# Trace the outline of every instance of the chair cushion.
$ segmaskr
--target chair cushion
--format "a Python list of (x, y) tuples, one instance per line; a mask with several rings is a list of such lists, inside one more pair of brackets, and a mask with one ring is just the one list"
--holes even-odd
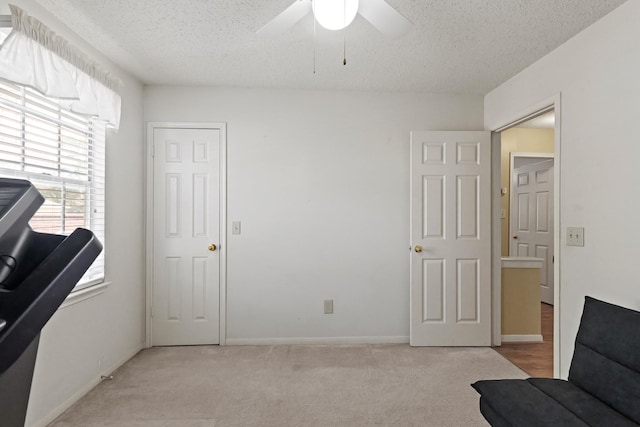
[[(561, 404), (526, 380), (507, 379), (509, 380), (485, 380), (474, 383), (472, 387), (481, 394), (481, 411), (483, 405), (488, 406), (492, 417), (498, 421), (495, 425), (506, 425), (500, 423), (505, 420), (512, 426), (525, 427), (559, 426), (568, 427), (584, 427), (589, 425), (568, 410)], [(492, 420), (488, 419), (493, 424)]]
[(586, 296), (584, 310), (576, 340), (575, 349), (569, 373), (569, 381), (637, 423), (640, 423), (640, 312), (624, 308), (588, 297)]
[(500, 414), (489, 404), (485, 398), (481, 397), (480, 400), (480, 411), (484, 418), (489, 422), (492, 427), (512, 427), (512, 424), (508, 421)]
[(556, 379), (536, 378), (531, 378), (524, 380), (509, 379), (505, 380), (489, 380), (479, 381), (471, 385), (481, 394), (480, 407), (482, 413), (492, 426), (520, 426), (527, 427), (552, 426), (631, 427), (639, 424), (621, 414), (598, 399), (570, 382)]
[(481, 412), (493, 426), (592, 426), (596, 427), (615, 426), (640, 426), (640, 312), (610, 304), (587, 296), (575, 346), (568, 381), (542, 378), (531, 378), (524, 380), (495, 380), (479, 381), (472, 385), (481, 395), (480, 404)]
[(540, 378), (531, 378), (526, 381), (560, 404), (587, 424), (594, 427), (607, 427), (614, 426), (625, 427), (637, 426), (637, 423), (624, 416), (595, 397), (569, 382), (564, 380)]

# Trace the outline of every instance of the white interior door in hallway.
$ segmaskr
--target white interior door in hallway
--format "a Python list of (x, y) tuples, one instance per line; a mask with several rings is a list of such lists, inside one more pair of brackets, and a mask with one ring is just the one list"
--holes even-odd
[(554, 158), (528, 157), (531, 163), (516, 167), (515, 159), (511, 162), (514, 166), (511, 176), (510, 227), (510, 256), (516, 256), (535, 257), (543, 259), (543, 266), (541, 270), (541, 302), (554, 305), (554, 273), (553, 264), (554, 256), (553, 231), (554, 227), (553, 212), (553, 175)]
[(411, 282), (410, 302), (411, 315), (410, 341), (412, 346), (491, 346), (491, 242), (490, 223), (491, 138), (489, 132), (411, 132)]
[(152, 346), (218, 344), (220, 339), (219, 325), (220, 319), (220, 187), (221, 131), (216, 129), (153, 128), (153, 247)]

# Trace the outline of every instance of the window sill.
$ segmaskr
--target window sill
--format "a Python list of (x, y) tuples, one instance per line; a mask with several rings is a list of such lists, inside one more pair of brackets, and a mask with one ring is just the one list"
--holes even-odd
[(58, 310), (59, 310), (97, 296), (105, 292), (106, 288), (112, 283), (110, 282), (102, 282), (70, 293), (61, 305)]

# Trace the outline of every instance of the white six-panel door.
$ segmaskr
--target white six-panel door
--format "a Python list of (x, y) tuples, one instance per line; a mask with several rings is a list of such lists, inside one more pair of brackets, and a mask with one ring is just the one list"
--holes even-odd
[(220, 245), (220, 153), (221, 135), (218, 129), (155, 128), (153, 136), (153, 279), (152, 314), (152, 345), (194, 345), (219, 343)]
[(412, 346), (491, 346), (491, 300), (490, 167), (490, 132), (412, 132), (411, 138), (411, 315), (410, 341)]
[(510, 227), (510, 256), (538, 257), (543, 259), (543, 266), (541, 270), (541, 301), (553, 305), (554, 301), (554, 278), (553, 259), (554, 255), (553, 236), (554, 223), (553, 218), (553, 167), (554, 159), (545, 160), (516, 168), (512, 171), (511, 186)]

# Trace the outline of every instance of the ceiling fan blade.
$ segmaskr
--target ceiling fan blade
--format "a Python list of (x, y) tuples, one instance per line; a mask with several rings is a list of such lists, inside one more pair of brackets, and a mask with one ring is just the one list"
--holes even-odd
[(413, 24), (387, 3), (383, 0), (360, 0), (359, 13), (382, 33), (389, 37), (394, 38), (398, 37), (411, 29)]
[(291, 28), (305, 16), (312, 11), (312, 5), (310, 0), (295, 0), (290, 6), (270, 21), (267, 24), (257, 31), (257, 35), (268, 37), (280, 34)]

